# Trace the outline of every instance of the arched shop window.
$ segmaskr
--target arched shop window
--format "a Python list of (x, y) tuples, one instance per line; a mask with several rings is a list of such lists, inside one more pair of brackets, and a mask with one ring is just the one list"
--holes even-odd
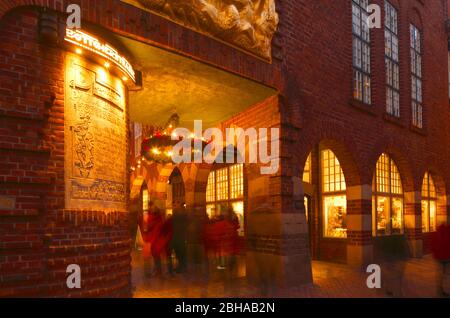
[(338, 159), (331, 150), (328, 149), (321, 152), (322, 191), (323, 205), (323, 214), (324, 236), (332, 238), (347, 238), (347, 211), (346, 188), (346, 184), (344, 175)]
[(427, 172), (424, 177), (422, 188), (422, 199), (421, 203), (422, 209), (422, 232), (432, 232), (436, 231), (436, 227), (437, 195), (436, 191), (435, 184), (431, 175)]
[(403, 215), (404, 207), (404, 203), (403, 192), (400, 174), (396, 165), (392, 159), (386, 154), (382, 154), (378, 160), (376, 166), (376, 170), (373, 181), (373, 236), (381, 236), (397, 234), (402, 234), (404, 229)]
[(303, 182), (312, 184), (311, 166), (311, 154), (310, 152), (306, 161), (303, 172)]
[(242, 237), (244, 234), (244, 180), (243, 164), (238, 164), (214, 169), (209, 173), (206, 194), (206, 207), (207, 213), (210, 218), (225, 214), (228, 208), (232, 208), (239, 219), (239, 233)]
[[(307, 158), (304, 168), (303, 173), (303, 178), (302, 178), (304, 183), (312, 184), (312, 153), (310, 153)], [(307, 195), (304, 195), (304, 203), (306, 220), (308, 221), (309, 219), (309, 208), (310, 202)]]

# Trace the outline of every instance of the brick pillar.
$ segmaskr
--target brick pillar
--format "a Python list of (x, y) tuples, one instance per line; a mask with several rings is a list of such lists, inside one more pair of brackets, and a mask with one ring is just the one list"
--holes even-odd
[(292, 157), (292, 145), (296, 142), (297, 132), (288, 128), (281, 127), (280, 160), (278, 173), (271, 175), (261, 175), (259, 165), (249, 165), (247, 170), (248, 186), (248, 203), (247, 230), (248, 236), (247, 267), (247, 276), (250, 282), (266, 284), (271, 287), (277, 286), (283, 288), (311, 283), (312, 279), (311, 260), (307, 225), (304, 206), (303, 194), (302, 181), (294, 172), (298, 164)]
[(305, 284), (312, 282), (312, 276), (308, 238), (308, 229), (304, 209), (302, 195), (295, 196), (299, 200), (293, 199), (292, 190), (288, 190), (290, 194), (286, 193), (286, 187), (281, 195), (281, 187), (288, 185), (292, 186), (292, 178), (262, 176), (249, 181), (249, 193), (257, 194), (249, 197), (249, 213), (247, 219), (247, 236), (249, 241), (247, 254), (247, 277), (251, 283), (259, 284), (264, 283), (270, 286), (283, 288)]
[(348, 235), (347, 246), (347, 263), (352, 266), (366, 266), (372, 263), (373, 259), (372, 226), (372, 190), (370, 184), (352, 186), (347, 188), (347, 231)]
[(423, 256), (423, 247), (421, 221), (421, 193), (417, 191), (418, 192), (406, 192), (405, 195), (404, 220), (405, 228), (405, 232), (407, 236), (410, 252), (412, 257), (417, 257), (419, 258)]

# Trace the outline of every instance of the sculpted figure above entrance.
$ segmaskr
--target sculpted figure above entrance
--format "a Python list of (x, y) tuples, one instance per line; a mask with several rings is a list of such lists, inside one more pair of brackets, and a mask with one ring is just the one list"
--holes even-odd
[(122, 0), (125, 2), (133, 4), (201, 33), (208, 35), (268, 60), (271, 58), (271, 42), (278, 25), (279, 19), (275, 6), (275, 0)]

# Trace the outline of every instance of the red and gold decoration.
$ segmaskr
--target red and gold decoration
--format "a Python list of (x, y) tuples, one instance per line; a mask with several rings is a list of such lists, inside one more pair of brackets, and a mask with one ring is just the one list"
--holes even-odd
[[(143, 158), (148, 161), (165, 164), (172, 163), (173, 147), (184, 138), (180, 137), (175, 140), (171, 140), (174, 134), (175, 129), (179, 126), (179, 117), (175, 112), (169, 119), (164, 128), (164, 129), (159, 128), (155, 129), (151, 136), (143, 140), (141, 149)], [(200, 140), (193, 133), (187, 138), (191, 139), (192, 158), (194, 156), (195, 152), (200, 150), (195, 149), (194, 144), (196, 140)], [(202, 151), (207, 143), (202, 137)]]

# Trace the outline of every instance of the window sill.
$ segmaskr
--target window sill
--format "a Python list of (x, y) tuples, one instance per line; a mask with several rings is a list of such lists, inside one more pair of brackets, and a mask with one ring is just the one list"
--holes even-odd
[(397, 117), (385, 112), (383, 115), (383, 119), (386, 121), (395, 125), (402, 128), (405, 128), (405, 125), (401, 122), (401, 118), (399, 117)]
[(375, 117), (378, 115), (375, 113), (373, 105), (366, 104), (357, 100), (353, 99), (352, 98), (349, 102), (350, 105), (354, 108), (360, 111)]
[(423, 136), (427, 136), (427, 133), (425, 129), (424, 128), (420, 128), (416, 126), (415, 126), (412, 124), (410, 124), (410, 130), (418, 134)]

